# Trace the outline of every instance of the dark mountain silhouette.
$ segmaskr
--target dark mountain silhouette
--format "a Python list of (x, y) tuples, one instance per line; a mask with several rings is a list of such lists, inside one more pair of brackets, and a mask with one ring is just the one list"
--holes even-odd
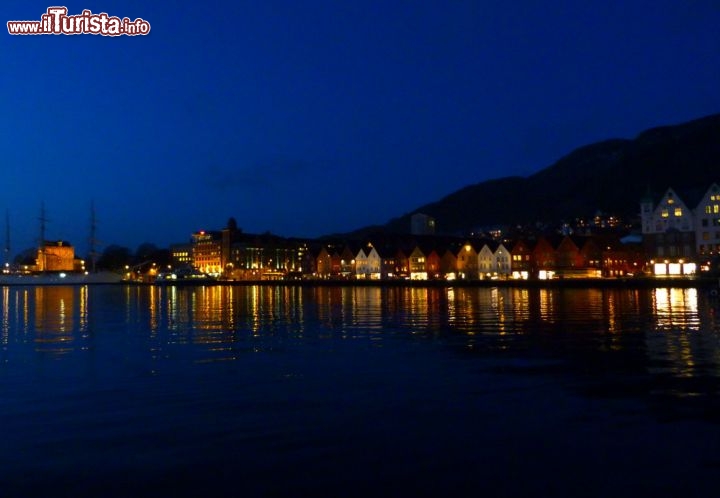
[[(658, 127), (643, 132), (634, 139), (612, 139), (578, 148), (552, 165), (528, 177), (511, 177), (489, 180), (463, 188), (436, 202), (420, 206), (415, 210), (389, 222), (382, 229), (393, 232), (407, 232), (410, 226), (409, 217), (417, 211), (436, 217), (439, 230), (445, 233), (465, 232), (478, 227), (501, 224), (510, 225), (544, 222), (552, 223), (582, 217), (592, 216), (598, 211), (630, 219), (638, 215), (640, 199), (649, 192), (655, 195), (662, 194), (669, 186), (680, 192), (684, 190), (705, 191), (710, 184), (720, 180), (720, 113), (679, 125)], [(368, 227), (353, 233), (359, 234), (380, 228)]]

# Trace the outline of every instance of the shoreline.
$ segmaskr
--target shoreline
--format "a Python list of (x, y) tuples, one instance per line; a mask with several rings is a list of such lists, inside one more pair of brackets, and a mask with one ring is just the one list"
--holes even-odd
[(609, 278), (605, 279), (562, 279), (540, 280), (472, 280), (468, 281), (458, 280), (451, 281), (435, 280), (289, 280), (231, 281), (221, 280), (209, 282), (185, 282), (181, 281), (169, 282), (122, 282), (129, 285), (166, 287), (175, 286), (235, 286), (239, 287), (256, 286), (335, 287), (438, 288), (491, 288), (495, 287), (518, 288), (617, 288), (640, 289), (665, 288), (689, 288), (720, 289), (719, 281), (714, 278)]
[(457, 280), (450, 281), (438, 280), (342, 280), (338, 279), (328, 280), (224, 280), (202, 281), (183, 280), (158, 282), (124, 281), (109, 282), (103, 281), (55, 281), (34, 282), (30, 281), (0, 282), (0, 287), (7, 287), (112, 286), (194, 287), (225, 286), (245, 287), (252, 286), (305, 287), (371, 287), (394, 288), (514, 288), (537, 289), (588, 289), (592, 288), (603, 289), (608, 288), (643, 289), (666, 288), (694, 288), (720, 291), (720, 282), (715, 278), (650, 278), (605, 278), (601, 279), (583, 278), (540, 280)]

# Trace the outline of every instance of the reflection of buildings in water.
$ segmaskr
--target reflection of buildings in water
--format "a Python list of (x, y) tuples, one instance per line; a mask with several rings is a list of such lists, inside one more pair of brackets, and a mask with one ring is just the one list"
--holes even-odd
[(193, 321), (192, 325), (195, 330), (204, 331), (223, 330), (223, 319), (224, 311), (223, 292), (228, 288), (217, 286), (202, 286), (194, 290), (195, 299), (193, 303)]
[(450, 325), (464, 332), (472, 334), (476, 332), (472, 326), (477, 322), (479, 305), (479, 289), (459, 287), (453, 292), (452, 299), (448, 294), (448, 303), (452, 305), (453, 312), (449, 317)]
[(688, 329), (697, 330), (699, 327), (698, 304), (698, 296), (697, 289), (691, 288), (686, 289), (670, 288), (658, 288), (654, 290), (653, 299), (654, 314), (656, 318), (658, 329)]
[[(620, 332), (618, 320), (618, 301), (617, 293), (613, 292), (606, 293), (606, 298), (604, 302), (604, 312), (607, 318), (607, 329), (609, 333), (614, 334)], [(612, 347), (617, 348), (618, 344), (613, 344)]]
[(435, 288), (436, 295), (428, 295), (428, 288), (412, 287), (389, 287), (387, 288), (369, 288), (368, 300), (372, 303), (366, 312), (367, 317), (365, 321), (370, 319), (383, 327), (395, 327), (416, 329), (418, 331), (424, 331), (431, 319), (429, 315), (432, 309), (437, 307), (436, 301), (442, 298), (440, 296), (444, 291)]
[(245, 309), (246, 307), (246, 314), (248, 322), (248, 328), (252, 331), (253, 335), (259, 335), (262, 322), (261, 322), (263, 311), (263, 303), (261, 302), (260, 289), (257, 285), (246, 288), (247, 295)]
[(587, 293), (574, 293), (573, 296), (583, 296), (583, 298), (576, 303), (585, 310), (585, 319), (595, 320), (602, 323), (605, 319), (605, 307), (604, 305), (605, 291), (601, 289), (587, 289)]
[(607, 332), (613, 334), (611, 341), (614, 347), (620, 347), (618, 340), (617, 334), (624, 332), (626, 326), (623, 319), (624, 316), (635, 317), (639, 314), (639, 310), (638, 290), (607, 290), (603, 295), (603, 308), (601, 316), (605, 317), (607, 325)]
[(446, 295), (448, 310), (448, 319), (450, 324), (454, 324), (457, 318), (457, 314), (456, 295), (455, 288), (451, 287), (446, 289)]
[(367, 329), (380, 329), (382, 326), (381, 306), (382, 302), (382, 291), (380, 287), (351, 287), (353, 315), (352, 326), (361, 327)]
[(160, 322), (160, 307), (157, 302), (161, 302), (161, 297), (158, 295), (162, 292), (162, 288), (151, 287), (149, 290), (149, 303), (150, 327), (150, 331), (152, 335), (156, 332)]
[(612, 351), (628, 350), (636, 347), (635, 337), (644, 330), (637, 319), (648, 311), (640, 309), (638, 295), (638, 290), (626, 290), (609, 289), (602, 292), (602, 311), (600, 318), (603, 324), (602, 332), (607, 332), (602, 343), (602, 347)]
[(177, 287), (173, 286), (169, 286), (165, 288), (165, 311), (167, 318), (167, 326), (170, 331), (177, 329), (179, 316), (178, 305), (178, 294)]
[(491, 305), (490, 308), (496, 316), (498, 331), (501, 335), (506, 333), (506, 317), (505, 310), (507, 301), (505, 297), (505, 293), (500, 291), (497, 287), (491, 289), (490, 294), (490, 301)]
[(79, 332), (84, 335), (88, 333), (89, 315), (89, 307), (88, 303), (89, 297), (89, 291), (88, 286), (85, 285), (79, 288)]
[(529, 289), (505, 287), (479, 288), (464, 288), (460, 287), (448, 293), (446, 306), (449, 324), (468, 335), (474, 335), (478, 333), (498, 333), (503, 334), (519, 331), (522, 324), (530, 320), (531, 298)]
[[(2, 296), (0, 336), (0, 341), (4, 346), (16, 342), (46, 342), (59, 332), (72, 338), (73, 309), (74, 297), (71, 293), (69, 301), (64, 294), (62, 304), (56, 301), (54, 307), (70, 313), (69, 321), (65, 313), (62, 322), (52, 319), (51, 312), (52, 308), (50, 298), (59, 296), (56, 291), (50, 296), (46, 293), (36, 294), (38, 288), (14, 288), (3, 286), (1, 296)], [(81, 305), (78, 315), (87, 316), (87, 299), (81, 301)], [(37, 323), (41, 325), (44, 336), (38, 340), (37, 334), (32, 333)], [(81, 287), (80, 292), (87, 291), (86, 287)], [(65, 332), (59, 328), (67, 329)]]
[(285, 323), (289, 324), (292, 328), (292, 333), (302, 335), (305, 331), (305, 322), (304, 300), (307, 296), (306, 290), (302, 287), (284, 286), (282, 296), (279, 303), (282, 306)]
[(344, 323), (343, 294), (343, 288), (339, 287), (325, 287), (321, 286), (314, 289), (317, 308), (318, 319), (322, 327), (331, 329), (335, 326)]
[(434, 328), (440, 328), (444, 325), (446, 325), (446, 310), (447, 304), (444, 300), (444, 295), (440, 289), (433, 287), (428, 289), (427, 296), (427, 322)]
[(649, 356), (653, 363), (652, 372), (669, 373), (679, 377), (693, 377), (703, 374), (703, 369), (710, 368), (713, 375), (718, 376), (718, 359), (720, 355), (717, 342), (712, 335), (702, 333), (707, 324), (703, 326), (699, 312), (697, 289), (658, 288), (654, 290), (652, 303), (656, 326), (646, 334), (646, 342)]
[(34, 288), (34, 318), (35, 340), (38, 350), (60, 354), (72, 351), (74, 329), (76, 316), (87, 316), (87, 295), (77, 301), (83, 309), (75, 310), (76, 294), (81, 292), (84, 287), (79, 288), (62, 286), (39, 286)]
[(554, 323), (556, 320), (556, 290), (543, 288), (539, 290), (539, 311), (540, 319), (549, 323)]
[(510, 300), (512, 304), (512, 313), (513, 321), (518, 322), (524, 322), (528, 320), (530, 316), (530, 301), (528, 289), (522, 288), (513, 288), (512, 291)]
[(415, 326), (423, 326), (428, 324), (428, 316), (429, 312), (428, 299), (428, 288), (411, 287), (406, 289), (405, 298), (405, 302), (407, 303), (408, 319), (410, 325)]
[[(249, 331), (254, 337), (273, 333), (273, 324), (277, 322), (292, 323), (300, 319), (304, 316), (298, 305), (298, 290), (287, 286), (272, 286), (255, 285), (242, 287), (224, 286), (218, 287), (219, 290), (223, 291), (219, 319), (222, 330)], [(302, 329), (304, 325), (300, 324), (298, 328)]]
[(2, 289), (2, 320), (1, 337), (1, 341), (3, 345), (7, 345), (9, 341), (10, 319), (10, 290), (8, 286), (4, 286)]
[[(30, 323), (30, 294), (28, 289), (24, 289), (22, 293), (22, 318), (16, 317), (16, 323), (22, 323), (23, 334), (26, 335), (29, 333)], [(21, 306), (17, 302), (16, 310), (19, 311)]]

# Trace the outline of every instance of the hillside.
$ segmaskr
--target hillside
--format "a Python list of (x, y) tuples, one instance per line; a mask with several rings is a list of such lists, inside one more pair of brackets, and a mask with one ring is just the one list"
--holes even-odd
[(654, 128), (641, 133), (634, 139), (613, 139), (578, 148), (552, 165), (528, 177), (511, 177), (489, 180), (462, 188), (438, 201), (427, 204), (388, 222), (385, 228), (391, 231), (406, 232), (409, 228), (409, 218), (412, 213), (422, 212), (435, 217), (442, 232), (450, 233), (467, 231), (476, 227), (497, 224), (524, 224), (539, 221), (552, 222), (582, 216), (590, 216), (599, 210), (629, 219), (639, 213), (639, 201), (648, 190), (658, 195), (671, 186), (677, 190), (706, 188), (713, 182), (720, 181), (720, 113), (679, 125)]

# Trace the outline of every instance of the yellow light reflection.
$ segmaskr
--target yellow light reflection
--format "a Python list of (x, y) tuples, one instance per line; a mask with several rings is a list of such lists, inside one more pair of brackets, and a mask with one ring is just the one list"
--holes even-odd
[(38, 351), (48, 352), (55, 354), (64, 354), (73, 350), (74, 318), (75, 288), (62, 286), (51, 286), (45, 287), (39, 286), (34, 288), (35, 343)]
[(554, 294), (552, 290), (548, 289), (539, 289), (540, 313), (540, 317), (541, 319), (550, 323), (554, 323), (556, 316), (555, 311)]
[(2, 289), (2, 344), (7, 345), (9, 339), (10, 317), (10, 292), (9, 287), (5, 286)]

